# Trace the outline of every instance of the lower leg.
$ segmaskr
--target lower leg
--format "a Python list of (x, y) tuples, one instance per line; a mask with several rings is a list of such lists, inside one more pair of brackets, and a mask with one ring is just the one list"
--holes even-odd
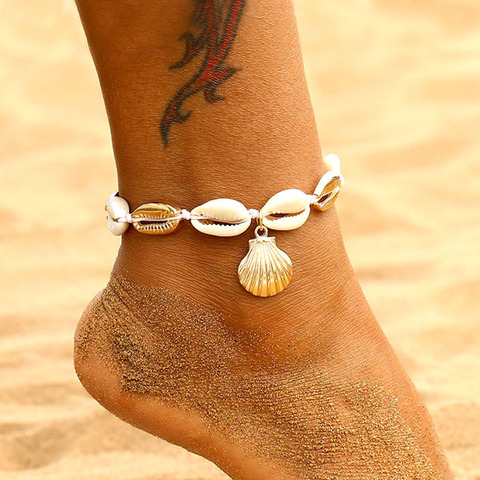
[[(228, 239), (205, 237), (186, 224), (174, 234), (160, 238), (141, 234), (131, 229), (124, 235), (112, 282), (86, 313), (77, 335), (77, 368), (84, 383), (96, 398), (129, 422), (213, 459), (235, 478), (260, 479), (258, 462), (253, 471), (234, 460), (251, 451), (249, 459), (280, 469), (285, 478), (399, 478), (450, 478), (427, 413), (379, 328), (363, 296), (346, 256), (334, 211), (312, 217), (301, 230), (275, 235), (295, 264), (294, 282), (279, 296), (260, 300), (246, 293), (237, 282), (236, 269), (247, 248), (245, 236)], [(100, 78), (111, 125), (121, 195), (129, 200), (132, 209), (149, 201), (160, 201), (190, 209), (214, 197), (234, 198), (249, 206), (261, 206), (273, 193), (289, 187), (312, 192), (322, 172), (321, 152), (303, 69), (292, 4), (284, 0), (219, 2), (206, 0), (135, 2), (77, 0)], [(185, 43), (202, 49), (180, 68), (169, 69), (185, 54)], [(178, 42), (179, 36), (191, 30), (202, 42)], [(224, 58), (211, 52), (228, 39)], [(181, 426), (191, 422), (190, 441)], [(193, 112), (183, 123), (174, 115)], [(164, 410), (170, 421), (159, 424), (159, 416)], [(192, 88), (192, 79), (203, 77), (196, 90)], [(98, 380), (105, 373), (111, 388)], [(191, 25), (192, 11), (196, 11), (198, 23)], [(211, 103), (220, 94), (225, 99)]]

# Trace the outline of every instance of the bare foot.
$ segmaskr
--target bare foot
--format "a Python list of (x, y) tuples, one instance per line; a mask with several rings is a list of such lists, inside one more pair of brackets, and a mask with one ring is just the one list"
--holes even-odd
[[(276, 233), (278, 245), (292, 258), (295, 270), (293, 281), (286, 291), (272, 298), (256, 298), (241, 289), (236, 275), (238, 264), (246, 253), (248, 234), (232, 238), (206, 237), (185, 224), (175, 233), (160, 238), (127, 230), (110, 282), (84, 313), (76, 334), (75, 361), (77, 372), (86, 389), (104, 406), (129, 423), (208, 458), (236, 480), (365, 479), (445, 480), (451, 477), (429, 417), (417, 393), (398, 362), (366, 302), (348, 261), (334, 210), (312, 216), (300, 230)], [(233, 198), (252, 208), (262, 206), (272, 194), (291, 187), (311, 193), (323, 172), (322, 154), (304, 72), (292, 0), (171, 1), (139, 2), (108, 0), (76, 0), (98, 72), (111, 127), (121, 195), (129, 201), (131, 209), (154, 200), (189, 209), (213, 198)]]
[(132, 231), (127, 234), (109, 285), (88, 305), (76, 333), (75, 362), (78, 375), (88, 392), (109, 410), (131, 424), (212, 460), (235, 480), (289, 479), (452, 479), (426, 409), (384, 337), (361, 292), (344, 251), (334, 211), (318, 216), (313, 216), (302, 231), (277, 236), (277, 240), (293, 259), (296, 269), (293, 283), (280, 296), (264, 299), (251, 296), (238, 285), (235, 267), (247, 249), (245, 236), (233, 239), (204, 238), (187, 226), (167, 245)]

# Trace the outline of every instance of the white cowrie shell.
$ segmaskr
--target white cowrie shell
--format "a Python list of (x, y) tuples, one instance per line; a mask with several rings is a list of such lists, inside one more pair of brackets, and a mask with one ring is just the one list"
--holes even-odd
[(310, 211), (310, 196), (298, 189), (288, 189), (278, 193), (271, 197), (260, 211), (260, 217), (262, 222), (267, 228), (277, 230), (292, 230), (298, 228), (304, 224), (308, 218)]
[(112, 234), (119, 236), (126, 232), (129, 226), (128, 222), (119, 222), (118, 219), (125, 219), (128, 214), (130, 210), (129, 204), (124, 198), (117, 196), (119, 192), (116, 192), (108, 198), (106, 206), (108, 226)]
[(340, 167), (340, 158), (335, 154), (330, 154), (326, 156), (325, 156), (323, 160), (327, 171), (331, 171), (337, 174), (339, 176), (341, 172)]
[(338, 178), (338, 174), (334, 172), (329, 170), (322, 176), (316, 188), (315, 187), (314, 195), (316, 196), (320, 196), (325, 188), (327, 184), (329, 184), (334, 178)]
[[(191, 224), (199, 231), (206, 234), (223, 237), (229, 237), (239, 235), (246, 231), (249, 227), (251, 223), (251, 215), (245, 206), (237, 200), (221, 198), (209, 201), (195, 208), (191, 212)], [(207, 217), (204, 219), (195, 219), (196, 216)]]

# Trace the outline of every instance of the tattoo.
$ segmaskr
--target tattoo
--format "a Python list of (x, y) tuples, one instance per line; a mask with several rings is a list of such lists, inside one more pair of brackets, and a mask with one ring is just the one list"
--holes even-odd
[(193, 27), (199, 31), (196, 35), (190, 31), (184, 34), (179, 38), (185, 41), (186, 47), (184, 57), (169, 69), (180, 69), (189, 63), (205, 49), (205, 58), (199, 70), (190, 81), (183, 86), (170, 101), (165, 111), (161, 124), (161, 134), (165, 147), (168, 146), (171, 129), (175, 123), (183, 123), (191, 116), (191, 110), (185, 113), (181, 111), (186, 100), (202, 90), (205, 101), (211, 104), (223, 100), (223, 96), (217, 93), (218, 87), (233, 76), (240, 69), (225, 66), (224, 63), (230, 51), (235, 39), (242, 14), (247, 0), (194, 0), (197, 4), (192, 20)]

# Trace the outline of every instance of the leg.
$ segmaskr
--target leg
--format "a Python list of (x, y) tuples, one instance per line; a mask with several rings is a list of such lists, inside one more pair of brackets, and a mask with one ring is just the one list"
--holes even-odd
[[(302, 229), (275, 236), (295, 263), (295, 281), (281, 296), (259, 300), (242, 290), (236, 278), (237, 263), (246, 254), (246, 236), (224, 239), (203, 236), (187, 224), (174, 234), (161, 238), (143, 235), (131, 229), (124, 235), (111, 282), (86, 310), (76, 335), (76, 366), (80, 379), (95, 398), (126, 421), (211, 459), (235, 479), (411, 478), (446, 479), (451, 477), (427, 412), (369, 309), (345, 253), (335, 213), (331, 211), (312, 217)], [(190, 209), (216, 197), (234, 198), (250, 206), (261, 206), (272, 194), (289, 187), (312, 191), (322, 172), (321, 151), (303, 69), (291, 0), (225, 0), (157, 0), (153, 2), (77, 0), (104, 94), (112, 132), (121, 195), (129, 200), (132, 209), (148, 201), (160, 201)]]

